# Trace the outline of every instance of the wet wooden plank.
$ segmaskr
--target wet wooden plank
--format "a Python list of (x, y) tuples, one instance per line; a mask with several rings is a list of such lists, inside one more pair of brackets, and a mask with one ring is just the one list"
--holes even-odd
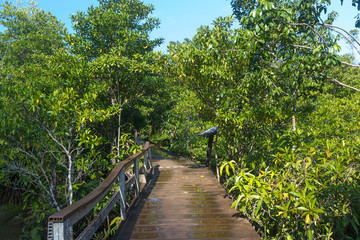
[(154, 159), (153, 164), (157, 170), (154, 178), (149, 184), (142, 197), (134, 207), (129, 212), (129, 218), (120, 227), (116, 235), (113, 240), (126, 239), (238, 239), (249, 240), (260, 239), (260, 237), (247, 220), (239, 217), (239, 213), (235, 210), (230, 208), (232, 201), (227, 196), (225, 191), (211, 172), (205, 168), (196, 168), (193, 163), (183, 158), (164, 158), (153, 152)]

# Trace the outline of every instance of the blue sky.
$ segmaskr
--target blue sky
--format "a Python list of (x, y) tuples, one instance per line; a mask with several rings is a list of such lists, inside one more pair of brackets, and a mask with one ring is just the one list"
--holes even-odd
[[(211, 24), (213, 20), (220, 16), (228, 16), (232, 14), (230, 3), (230, 0), (143, 0), (145, 3), (154, 5), (155, 9), (153, 16), (159, 18), (161, 22), (160, 28), (153, 31), (151, 38), (161, 37), (165, 38), (165, 43), (157, 50), (166, 51), (167, 44), (171, 41), (181, 41), (185, 38), (191, 38), (195, 34), (198, 27), (202, 25), (207, 25)], [(64, 23), (66, 27), (71, 28), (71, 23), (69, 16), (79, 10), (84, 11), (92, 4), (97, 5), (97, 0), (36, 0), (40, 8), (46, 11), (49, 11)], [(11, 0), (12, 2), (16, 2), (16, 0)]]
[[(165, 51), (168, 41), (183, 41), (184, 38), (191, 38), (195, 34), (198, 27), (211, 24), (213, 20), (220, 16), (228, 16), (232, 13), (230, 4), (230, 0), (143, 0), (145, 3), (154, 5), (155, 9), (153, 16), (159, 18), (161, 22), (160, 28), (155, 30), (152, 34), (152, 38), (159, 37), (165, 38), (165, 43), (157, 50)], [(79, 10), (85, 11), (92, 4), (96, 5), (98, 0), (37, 0), (39, 7), (54, 14), (57, 18), (64, 22), (66, 27), (71, 28), (71, 24), (69, 16)], [(332, 9), (336, 10), (340, 15), (335, 24), (348, 30), (354, 29), (355, 17), (358, 13), (355, 7), (351, 7), (351, 0), (344, 0), (343, 6), (340, 5), (340, 0), (333, 0), (333, 5)], [(345, 43), (341, 43), (343, 51), (350, 51), (350, 49)], [(13, 3), (17, 0), (11, 0)], [(5, 0), (0, 0), (1, 3)]]
[(191, 39), (195, 34), (197, 29), (202, 25), (210, 25), (218, 16), (228, 16), (232, 14), (232, 12), (229, 0), (145, 0), (144, 3), (153, 4), (155, 8), (154, 15), (159, 18), (161, 22), (160, 29), (155, 30), (152, 36), (157, 37), (161, 36), (165, 38), (165, 44), (159, 50), (166, 50), (166, 46), (169, 41), (181, 41), (185, 38)]
[[(330, 10), (334, 10), (339, 13), (339, 15), (335, 21), (333, 25), (335, 25), (343, 28), (348, 31), (355, 29), (355, 23), (356, 19), (355, 18), (359, 12), (358, 13), (357, 8), (352, 6), (350, 0), (344, 0), (344, 2), (342, 6), (340, 0), (336, 0), (338, 1), (331, 1), (333, 2), (331, 6), (330, 5)], [(350, 48), (345, 42), (346, 41), (340, 41), (340, 45), (342, 49), (342, 53), (351, 53), (351, 49)], [(354, 51), (355, 56), (358, 61), (360, 60), (360, 56), (357, 56)]]

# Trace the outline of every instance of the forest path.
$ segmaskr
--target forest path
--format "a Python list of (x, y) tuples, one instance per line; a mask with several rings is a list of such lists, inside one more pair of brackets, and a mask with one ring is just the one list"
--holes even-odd
[(150, 183), (137, 203), (130, 211), (127, 219), (120, 227), (114, 239), (243, 239), (261, 239), (248, 221), (240, 217), (237, 211), (230, 208), (232, 201), (227, 197), (226, 192), (218, 182), (214, 175), (206, 168), (196, 166), (193, 162), (189, 161), (184, 158), (166, 154), (159, 151), (153, 151), (153, 164), (155, 168), (155, 173)]

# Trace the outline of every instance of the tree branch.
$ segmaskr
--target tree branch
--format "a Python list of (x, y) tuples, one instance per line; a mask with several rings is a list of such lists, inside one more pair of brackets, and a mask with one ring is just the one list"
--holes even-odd
[[(341, 35), (355, 48), (359, 55), (360, 55), (360, 51), (356, 45), (346, 36), (341, 32), (335, 29), (334, 30), (335, 26), (331, 27), (329, 27), (325, 25), (323, 26), (325, 26)], [(344, 31), (354, 39), (355, 39), (355, 40), (358, 44), (359, 46), (359, 42), (349, 33), (342, 29)]]
[(360, 46), (360, 43), (351, 33), (340, 27), (328, 24), (322, 24), (326, 27), (335, 28), (339, 29), (343, 31), (347, 34), (352, 37), (355, 42)]
[(360, 68), (360, 65), (348, 63), (343, 61), (341, 63), (348, 66), (353, 67)]
[(311, 29), (312, 33), (313, 32), (323, 41), (325, 45), (329, 48), (329, 47), (327, 43), (321, 34), (314, 29), (312, 25), (305, 23), (289, 23), (289, 25), (294, 26), (306, 26)]
[(327, 77), (328, 79), (340, 85), (351, 89), (356, 91), (360, 92), (360, 89), (350, 86), (339, 81), (333, 78), (329, 77)]
[[(292, 44), (291, 46), (302, 48), (308, 49), (310, 50), (314, 50), (314, 48), (307, 46), (302, 45), (298, 45)], [(344, 61), (340, 62), (344, 65), (346, 65), (352, 67), (360, 68), (360, 65), (348, 63)]]
[(303, 45), (291, 44), (290, 46), (301, 48), (309, 49), (310, 50), (314, 50), (314, 48), (307, 46)]
[(53, 141), (59, 145), (64, 151), (68, 156), (70, 154), (66, 147), (56, 139), (50, 131), (46, 126), (43, 126), (46, 131)]

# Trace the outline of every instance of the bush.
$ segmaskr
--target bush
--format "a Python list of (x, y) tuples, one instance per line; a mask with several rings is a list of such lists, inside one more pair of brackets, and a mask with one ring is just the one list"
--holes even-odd
[(239, 210), (258, 227), (259, 231), (265, 239), (270, 238), (285, 239), (355, 239), (359, 234), (360, 225), (358, 221), (360, 214), (360, 185), (359, 176), (360, 172), (359, 159), (359, 149), (348, 145), (345, 140), (327, 140), (323, 141), (315, 131), (301, 132), (284, 134), (278, 140), (274, 140), (271, 147), (273, 154), (269, 165), (251, 170), (247, 168), (238, 169), (235, 161), (224, 163), (221, 168), (222, 173), (226, 170), (227, 174), (236, 173), (229, 178), (229, 191), (236, 196), (233, 206)]

